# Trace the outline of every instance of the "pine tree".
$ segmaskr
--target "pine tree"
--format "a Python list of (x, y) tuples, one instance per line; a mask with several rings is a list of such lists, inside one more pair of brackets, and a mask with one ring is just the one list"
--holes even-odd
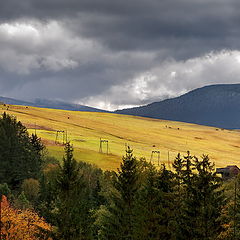
[(185, 156), (184, 157), (182, 175), (183, 198), (181, 203), (182, 207), (180, 211), (180, 216), (182, 219), (181, 224), (182, 225), (177, 228), (181, 230), (180, 231), (179, 239), (196, 239), (194, 230), (196, 226), (196, 218), (197, 214), (196, 209), (197, 211), (198, 202), (194, 195), (195, 195), (195, 190), (193, 184), (194, 175), (193, 170), (193, 164), (192, 162), (193, 156), (191, 156), (189, 151), (187, 151), (187, 155)]
[(221, 229), (220, 217), (222, 209), (225, 203), (223, 193), (220, 189), (221, 183), (214, 170), (214, 166), (205, 154), (200, 161), (197, 157), (191, 156), (189, 152), (188, 152), (183, 161), (178, 157), (173, 165), (178, 171), (176, 172), (178, 184), (181, 184), (179, 189), (182, 193), (183, 198), (178, 198), (180, 201), (177, 219), (181, 221), (176, 221), (178, 231), (177, 239), (192, 239), (197, 240), (204, 239), (202, 240), (215, 239)]
[(66, 240), (75, 240), (88, 239), (86, 235), (86, 231), (84, 222), (88, 223), (87, 222), (87, 204), (84, 198), (86, 196), (85, 191), (86, 188), (80, 173), (79, 165), (73, 157), (73, 147), (68, 142), (65, 147), (65, 155), (63, 159), (63, 164), (59, 166), (60, 170), (57, 179), (56, 185), (57, 193), (56, 204), (57, 208), (57, 212), (55, 217), (56, 221), (55, 225), (56, 225), (58, 230), (56, 236), (57, 239)]
[(33, 163), (33, 165), (35, 169), (35, 172), (38, 172), (37, 177), (39, 178), (41, 173), (41, 169), (44, 163), (43, 161), (44, 155), (45, 146), (44, 145), (39, 137), (35, 134), (31, 134), (31, 136), (29, 138), (31, 149), (32, 157), (34, 165)]
[(31, 178), (38, 178), (39, 174), (41, 171), (41, 153), (35, 150), (35, 148), (28, 134), (26, 127), (25, 127), (13, 117), (5, 113), (4, 112), (0, 120), (0, 183), (6, 183), (13, 189), (17, 188), (21, 183), (24, 179)]
[(175, 160), (174, 159), (173, 167), (175, 171), (176, 184), (178, 189), (176, 190), (179, 192), (180, 192), (180, 188), (183, 180), (184, 164), (184, 160), (181, 157), (180, 153), (178, 153), (178, 154)]
[(196, 168), (197, 172), (194, 177), (194, 195), (196, 204), (198, 204), (197, 210), (196, 225), (196, 236), (199, 237), (195, 239), (214, 239), (218, 235), (221, 230), (221, 225), (219, 220), (221, 213), (221, 211), (225, 203), (224, 198), (223, 192), (220, 188), (221, 184), (220, 178), (216, 177), (216, 173), (214, 170), (214, 165), (210, 161), (208, 155), (203, 155), (201, 160), (195, 157), (194, 160), (194, 167)]
[(101, 207), (97, 222), (99, 226), (99, 239), (123, 240), (130, 240), (134, 239), (133, 235), (134, 219), (134, 214), (135, 200), (136, 194), (139, 189), (139, 184), (138, 182), (139, 178), (137, 166), (137, 161), (135, 157), (133, 157), (133, 152), (129, 147), (126, 151), (126, 156), (123, 157), (123, 162), (121, 163), (120, 168), (113, 181), (113, 191), (111, 196), (110, 201), (107, 207)]
[(184, 215), (183, 203), (185, 198), (186, 190), (186, 186), (183, 182), (184, 180), (184, 176), (185, 170), (184, 172), (185, 163), (185, 159), (183, 159), (179, 153), (174, 161), (173, 165), (174, 171), (174, 178), (175, 182), (174, 187), (174, 198), (173, 202), (175, 207), (173, 211), (174, 213), (174, 221), (175, 229), (174, 233), (175, 239), (181, 240), (185, 240), (184, 233), (184, 229), (187, 228), (183, 226), (185, 225), (183, 214)]
[(173, 176), (172, 172), (167, 170), (164, 165), (162, 167), (160, 171), (156, 170), (155, 166), (149, 165), (146, 170), (147, 174), (146, 178), (143, 183), (143, 186), (139, 192), (135, 209), (135, 218), (134, 235), (134, 239), (144, 240), (147, 239), (151, 239), (155, 240), (162, 239), (173, 239), (173, 234), (175, 230), (173, 225), (174, 217), (173, 208), (174, 210), (173, 187)]

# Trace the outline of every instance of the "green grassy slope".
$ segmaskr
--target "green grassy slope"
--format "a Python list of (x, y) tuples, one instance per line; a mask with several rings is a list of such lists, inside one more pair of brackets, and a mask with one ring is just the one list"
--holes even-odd
[[(0, 106), (0, 113), (5, 111), (10, 114), (16, 116), (23, 124), (27, 126), (30, 132), (36, 131), (45, 143), (50, 154), (55, 156), (61, 160), (63, 153), (63, 147), (61, 143), (55, 144), (56, 134), (56, 130), (67, 131), (68, 140), (70, 140), (74, 146), (74, 155), (76, 159), (95, 164), (104, 169), (114, 170), (118, 167), (125, 149), (125, 144), (130, 145), (134, 150), (134, 154), (138, 157), (145, 157), (150, 161), (151, 151), (156, 150), (161, 151), (161, 163), (166, 163), (168, 166), (168, 153), (170, 162), (172, 162), (178, 152), (185, 153), (188, 149), (193, 154), (199, 156), (203, 154), (209, 154), (213, 162), (218, 166), (223, 166), (231, 164), (238, 164), (240, 156), (240, 132), (226, 130), (186, 123), (161, 120), (106, 113), (79, 112), (19, 106)], [(106, 148), (103, 144), (103, 153), (99, 153), (99, 142), (100, 138), (108, 140), (110, 154), (105, 154)], [(58, 133), (58, 142), (62, 142), (62, 134)], [(153, 160), (157, 163), (156, 155)]]

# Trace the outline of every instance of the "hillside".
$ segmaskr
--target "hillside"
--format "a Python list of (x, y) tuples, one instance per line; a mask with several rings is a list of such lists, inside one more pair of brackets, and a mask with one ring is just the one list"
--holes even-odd
[(19, 105), (30, 106), (33, 104), (30, 102), (24, 101), (11, 98), (3, 97), (0, 96), (0, 102), (2, 103), (14, 105)]
[(200, 124), (209, 126), (213, 126), (230, 129), (240, 129), (240, 84), (225, 84), (223, 85), (212, 85), (197, 89), (178, 97), (150, 104), (145, 106), (115, 111), (118, 113), (147, 117), (162, 119), (192, 123)]
[(38, 98), (31, 102), (24, 101), (11, 98), (3, 97), (0, 96), (0, 102), (7, 104), (16, 105), (20, 105), (29, 106), (46, 108), (59, 109), (66, 110), (79, 111), (98, 112), (107, 112), (107, 111), (91, 107), (83, 105), (65, 102), (63, 101), (54, 100), (42, 99)]
[[(75, 159), (93, 163), (104, 169), (117, 169), (125, 149), (125, 144), (129, 144), (134, 150), (134, 154), (138, 157), (145, 157), (149, 161), (152, 150), (161, 150), (161, 163), (165, 162), (168, 166), (168, 152), (170, 162), (173, 161), (178, 152), (184, 153), (188, 150), (200, 157), (203, 153), (209, 154), (212, 160), (220, 167), (229, 164), (238, 164), (240, 153), (240, 132), (231, 130), (227, 130), (185, 123), (161, 120), (109, 113), (81, 112), (73, 111), (55, 110), (51, 109), (19, 106), (3, 106), (2, 104), (0, 113), (6, 112), (15, 116), (27, 126), (30, 132), (36, 132), (40, 136), (47, 146), (49, 153), (61, 159), (63, 154), (62, 137), (62, 133), (58, 133), (57, 144), (55, 143), (56, 137), (56, 130), (62, 130), (67, 131), (67, 138), (73, 143), (75, 150)], [(106, 154), (106, 148), (103, 144), (103, 153), (99, 153), (99, 142), (100, 138), (109, 140), (109, 150), (110, 154)], [(157, 164), (157, 156), (152, 160)]]
[(58, 109), (75, 111), (79, 111), (96, 112), (107, 112), (107, 111), (100, 109), (95, 108), (83, 105), (71, 103), (66, 102), (62, 101), (53, 100), (41, 99), (37, 98), (31, 106), (47, 108)]

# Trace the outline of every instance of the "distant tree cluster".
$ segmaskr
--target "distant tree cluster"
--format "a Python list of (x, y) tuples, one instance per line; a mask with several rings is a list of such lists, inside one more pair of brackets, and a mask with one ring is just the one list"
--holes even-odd
[(220, 218), (222, 209), (225, 203), (224, 198), (223, 191), (219, 190), (220, 184), (220, 180), (213, 171), (213, 166), (206, 155), (201, 160), (189, 154), (182, 159), (179, 154), (173, 164), (174, 172), (167, 170), (164, 165), (159, 171), (153, 166), (143, 161), (139, 163), (132, 155), (132, 150), (128, 149), (120, 169), (113, 179), (113, 191), (109, 198), (108, 203), (99, 210), (99, 214), (97, 219), (99, 239), (200, 239), (215, 239), (220, 233), (222, 228)]
[[(216, 175), (214, 167), (207, 155), (198, 158), (187, 152), (186, 156), (177, 155), (173, 165), (173, 171), (168, 170), (163, 164), (160, 169), (142, 159), (136, 159), (133, 155), (133, 150), (128, 148), (118, 171), (103, 171), (95, 166), (74, 159), (73, 152), (73, 146), (68, 142), (65, 146), (65, 154), (61, 162), (44, 154), (44, 146), (36, 135), (29, 135), (26, 128), (13, 117), (3, 114), (0, 120), (0, 193), (9, 199), (1, 202), (4, 217), (1, 221), (2, 231), (1, 236), (5, 239), (15, 239), (5, 237), (7, 233), (18, 234), (16, 239), (89, 240), (97, 239), (102, 240), (157, 240), (161, 239), (172, 240), (224, 240), (240, 239), (240, 177), (225, 183)], [(27, 235), (25, 225), (30, 223), (32, 237), (22, 238)], [(11, 214), (11, 219), (7, 219)], [(8, 210), (10, 215), (6, 214)]]
[(201, 159), (191, 156), (189, 152), (182, 158), (179, 153), (173, 164), (174, 171), (167, 170), (163, 164), (162, 169), (157, 169), (151, 164), (142, 159), (138, 160), (133, 156), (133, 151), (128, 147), (118, 172), (108, 171), (104, 172), (88, 164), (80, 163), (74, 160), (72, 146), (68, 143), (65, 148), (65, 156), (62, 164), (52, 167), (46, 172), (44, 181), (42, 185), (42, 206), (46, 204), (43, 214), (56, 229), (55, 235), (56, 239), (97, 239), (102, 240), (109, 239), (113, 240), (158, 239), (192, 239), (196, 240), (209, 239), (219, 239), (223, 236), (228, 236), (232, 240), (233, 233), (231, 225), (232, 217), (226, 210), (227, 203), (220, 178), (216, 174), (208, 156), (204, 155)]
[(25, 126), (23, 126), (21, 122), (16, 120), (17, 119), (13, 117), (4, 113), (0, 119), (0, 183), (6, 183), (13, 189), (18, 188), (24, 179), (33, 178), (38, 179), (40, 175), (41, 171), (42, 163), (42, 151), (44, 147), (39, 138), (35, 134), (29, 135)]

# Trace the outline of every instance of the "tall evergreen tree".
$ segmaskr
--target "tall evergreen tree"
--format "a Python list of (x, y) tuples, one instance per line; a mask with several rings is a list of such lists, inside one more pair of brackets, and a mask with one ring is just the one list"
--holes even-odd
[(180, 153), (179, 153), (174, 161), (173, 165), (174, 171), (174, 178), (175, 182), (174, 187), (174, 205), (175, 207), (173, 212), (174, 212), (175, 217), (174, 221), (175, 225), (175, 229), (174, 233), (175, 239), (182, 240), (186, 239), (185, 238), (184, 229), (188, 228), (183, 226), (185, 225), (183, 214), (183, 203), (186, 196), (185, 197), (186, 191), (186, 186), (183, 181), (184, 181), (184, 175), (185, 159), (181, 157)]
[(157, 240), (160, 239), (174, 239), (174, 231), (175, 231), (173, 223), (174, 221), (174, 211), (173, 179), (173, 173), (166, 169), (164, 164), (159, 172), (154, 166), (150, 165), (146, 169), (147, 173), (147, 177), (143, 183), (143, 186), (139, 192), (135, 209), (135, 214), (134, 239), (142, 240), (149, 239)]
[(216, 172), (214, 170), (214, 165), (210, 161), (208, 155), (203, 155), (201, 160), (195, 157), (194, 160), (194, 166), (198, 173), (194, 175), (194, 188), (195, 192), (194, 196), (196, 200), (194, 201), (198, 202), (198, 207), (196, 221), (196, 233), (197, 239), (214, 239), (218, 235), (221, 230), (220, 217), (222, 209), (225, 203), (225, 199), (222, 190), (220, 190), (221, 182), (220, 178), (216, 176)]
[(134, 219), (134, 214), (135, 200), (136, 194), (139, 189), (139, 182), (138, 184), (139, 177), (137, 167), (137, 160), (133, 155), (132, 151), (129, 147), (126, 151), (126, 156), (123, 157), (123, 161), (120, 166), (120, 168), (113, 181), (113, 191), (111, 196), (109, 205), (105, 208), (101, 208), (99, 218), (98, 216), (99, 232), (99, 239), (123, 240), (130, 240), (134, 239), (133, 235)]
[(22, 181), (27, 178), (38, 178), (41, 170), (41, 153), (36, 150), (27, 131), (26, 127), (23, 126), (21, 122), (16, 120), (16, 118), (9, 115), (4, 112), (0, 120), (0, 183), (7, 183), (11, 188), (15, 188), (19, 186)]
[(183, 219), (179, 223), (177, 229), (180, 230), (178, 233), (177, 239), (191, 239), (198, 240), (202, 239), (204, 240), (215, 239), (221, 229), (220, 217), (222, 209), (225, 203), (223, 193), (220, 189), (221, 183), (214, 170), (214, 166), (205, 154), (200, 161), (197, 157), (192, 157), (189, 152), (184, 158), (183, 165), (180, 158), (176, 159), (174, 166), (177, 171), (177, 177), (180, 183), (180, 187), (183, 194), (183, 198), (179, 198), (181, 202), (179, 211), (178, 212), (178, 219)]
[(88, 223), (88, 210), (86, 198), (86, 185), (83, 180), (80, 170), (79, 165), (73, 157), (73, 148), (69, 142), (65, 145), (65, 155), (63, 159), (63, 164), (59, 166), (60, 169), (57, 177), (56, 188), (57, 192), (56, 195), (56, 204), (57, 210), (55, 218), (56, 220), (55, 224), (58, 230), (57, 229), (56, 239), (61, 240), (75, 240), (88, 239), (88, 233), (86, 228)]
[(69, 142), (65, 146), (65, 155), (63, 158), (63, 163), (61, 166), (59, 163), (59, 172), (56, 181), (56, 189), (57, 193), (56, 199), (57, 203), (56, 204), (57, 208), (56, 219), (56, 225), (58, 229), (56, 234), (57, 238), (62, 239), (70, 240), (71, 239), (76, 239), (79, 234), (79, 228), (74, 229), (75, 222), (76, 220), (71, 218), (73, 214), (72, 212), (75, 204), (71, 201), (76, 198), (73, 198), (73, 195), (75, 195), (80, 183), (79, 174), (79, 168), (76, 161), (73, 158), (73, 149)]

